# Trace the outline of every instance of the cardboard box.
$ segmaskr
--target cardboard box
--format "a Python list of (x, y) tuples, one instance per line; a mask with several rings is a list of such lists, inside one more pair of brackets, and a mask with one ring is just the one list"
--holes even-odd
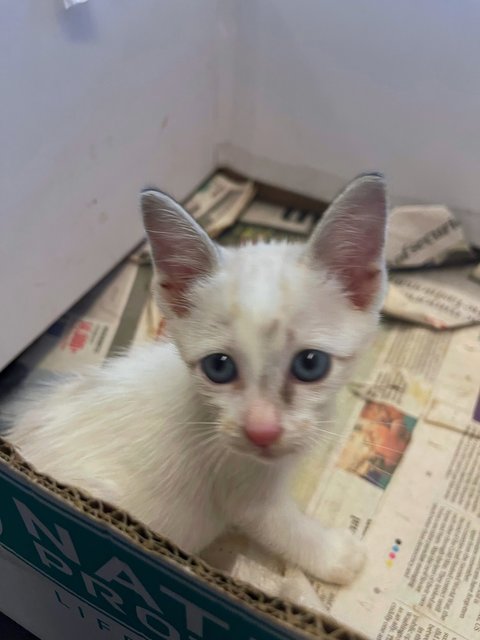
[(3, 612), (43, 640), (140, 640), (161, 638), (171, 640), (270, 640), (309, 637), (349, 640), (360, 640), (360, 636), (287, 603), (267, 597), (259, 591), (213, 570), (198, 558), (190, 557), (134, 520), (127, 514), (35, 472), (6, 442), (0, 440), (0, 607)]

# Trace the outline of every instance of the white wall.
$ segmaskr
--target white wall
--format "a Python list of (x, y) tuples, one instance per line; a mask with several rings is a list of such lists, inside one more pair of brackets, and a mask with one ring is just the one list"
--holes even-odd
[(155, 183), (181, 198), (209, 173), (217, 161), (267, 181), (328, 200), (346, 179), (360, 171), (375, 169), (386, 171), (395, 199), (446, 203), (461, 211), (471, 237), (480, 245), (480, 36), (480, 2), (469, 0), (435, 0), (391, 2), (373, 0), (93, 0), (65, 11), (62, 0), (5, 0), (0, 3), (0, 184), (0, 299), (2, 303), (0, 367), (21, 350), (126, 254), (142, 236), (137, 207), (137, 193), (144, 184)]
[(137, 192), (147, 183), (166, 187), (181, 198), (213, 169), (216, 113), (216, 0), (94, 0), (66, 11), (61, 0), (6, 0), (0, 3), (0, 296), (2, 311), (0, 346), (0, 367), (13, 357), (127, 253), (143, 235), (137, 211)]
[[(268, 181), (319, 197), (331, 198), (343, 182), (361, 171), (372, 169), (383, 170), (389, 179), (393, 196), (408, 200), (445, 203), (477, 213), (480, 209), (480, 3), (467, 0), (403, 0), (395, 3), (382, 0), (249, 0), (234, 2), (234, 16), (224, 23), (234, 42), (232, 73), (235, 81), (229, 107), (229, 136), (224, 138), (219, 153), (220, 160)], [(469, 229), (476, 218), (476, 242), (480, 244), (480, 221), (477, 215), (463, 215)]]

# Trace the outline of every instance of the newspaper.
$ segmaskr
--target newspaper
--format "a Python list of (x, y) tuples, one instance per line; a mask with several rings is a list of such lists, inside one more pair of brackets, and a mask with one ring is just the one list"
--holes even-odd
[(128, 260), (114, 271), (57, 321), (30, 347), (26, 350), (4, 371), (0, 373), (0, 396), (2, 400), (2, 410), (4, 410), (9, 397), (25, 392), (29, 387), (49, 380), (53, 377), (75, 371), (84, 365), (101, 363), (108, 355), (113, 344), (138, 274), (139, 267), (134, 253), (132, 259)]
[(189, 212), (209, 234), (212, 237), (216, 237), (233, 224), (255, 196), (255, 184), (251, 181), (237, 181), (227, 178), (223, 173), (217, 173), (198, 190), (186, 204), (186, 208)]
[(308, 236), (318, 220), (319, 215), (313, 211), (296, 209), (291, 207), (282, 207), (263, 201), (255, 200), (248, 208), (241, 217), (241, 222), (247, 225), (251, 225), (263, 227), (269, 229), (276, 229), (300, 236)]
[(457, 268), (430, 269), (418, 268), (472, 262), (476, 255), (469, 246), (460, 223), (446, 206), (405, 206), (392, 209), (389, 220), (386, 248), (387, 263), (391, 269), (388, 291), (384, 305), (384, 312), (394, 317), (426, 325), (440, 330), (460, 327), (480, 322), (480, 281), (471, 265)]
[(389, 226), (386, 247), (386, 253), (387, 261), (390, 267), (420, 267), (428, 265), (438, 265), (453, 259), (462, 260), (471, 255), (471, 249), (466, 239), (460, 223), (447, 207), (438, 205), (397, 206), (391, 210), (389, 217)]
[[(480, 528), (478, 519), (480, 499), (478, 479), (479, 459), (480, 328), (473, 327), (453, 333), (437, 335), (434, 345), (429, 331), (412, 328), (396, 330), (384, 344), (370, 384), (362, 384), (365, 395), (359, 399), (348, 425), (349, 435), (333, 458), (307, 508), (331, 524), (349, 526), (364, 536), (369, 553), (369, 561), (358, 581), (349, 588), (335, 589), (315, 584), (321, 603), (335, 618), (355, 624), (355, 628), (371, 639), (473, 638), (478, 632), (480, 607)], [(431, 355), (433, 346), (437, 363), (418, 356), (418, 350)]]
[(392, 316), (431, 326), (437, 329), (450, 329), (480, 322), (480, 279), (475, 278), (475, 272), (470, 266), (454, 267), (411, 272), (407, 271), (390, 274), (388, 293), (384, 305), (384, 312)]

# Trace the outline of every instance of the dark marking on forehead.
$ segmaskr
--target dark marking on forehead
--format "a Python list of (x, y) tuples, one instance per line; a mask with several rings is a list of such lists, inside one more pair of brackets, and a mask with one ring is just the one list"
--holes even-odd
[(286, 376), (283, 384), (280, 391), (280, 395), (285, 404), (289, 405), (292, 403), (294, 394), (294, 384), (290, 378), (289, 380), (289, 376)]
[(279, 328), (280, 322), (278, 318), (275, 318), (270, 322), (266, 324), (263, 328), (263, 333), (267, 336), (269, 336), (277, 332)]
[(286, 336), (287, 340), (287, 344), (291, 344), (294, 342), (295, 336), (293, 329), (289, 328), (287, 331)]

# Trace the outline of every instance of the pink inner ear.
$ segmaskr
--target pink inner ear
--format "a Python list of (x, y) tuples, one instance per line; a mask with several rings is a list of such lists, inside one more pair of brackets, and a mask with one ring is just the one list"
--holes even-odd
[(172, 312), (181, 317), (189, 312), (189, 290), (194, 283), (212, 273), (218, 265), (219, 252), (207, 234), (189, 214), (174, 200), (165, 194), (153, 190), (142, 193), (142, 209), (145, 228), (150, 244), (159, 286), (162, 291), (162, 297)]
[(380, 270), (376, 267), (367, 268), (361, 267), (346, 267), (342, 268), (337, 268), (335, 272), (337, 276), (345, 287), (346, 294), (354, 306), (360, 310), (364, 310), (369, 307), (378, 291), (380, 284), (379, 280), (381, 275)]
[(327, 252), (329, 256), (330, 268), (341, 282), (350, 301), (357, 309), (365, 310), (373, 301), (381, 283), (381, 271), (374, 261), (379, 259), (382, 243), (383, 233), (381, 224), (372, 225), (369, 218), (365, 217), (363, 223), (355, 231), (354, 244), (352, 244), (351, 227), (339, 228), (335, 239), (337, 246), (331, 248), (331, 252)]
[(175, 275), (175, 280), (166, 280), (160, 283), (160, 285), (164, 292), (165, 297), (171, 308), (177, 316), (182, 317), (187, 315), (190, 309), (186, 293), (195, 276), (198, 275), (194, 268), (186, 266), (178, 266)]
[(323, 265), (333, 275), (337, 278), (343, 287), (346, 296), (357, 309), (365, 310), (373, 302), (381, 284), (383, 252), (387, 206), (384, 179), (378, 174), (365, 174), (355, 179), (334, 201), (326, 213), (324, 219), (314, 232), (310, 244), (310, 250), (315, 263)]

